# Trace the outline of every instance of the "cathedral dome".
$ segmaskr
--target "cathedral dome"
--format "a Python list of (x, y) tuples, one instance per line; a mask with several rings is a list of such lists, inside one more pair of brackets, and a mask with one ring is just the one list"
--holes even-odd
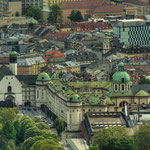
[(125, 71), (124, 70), (124, 63), (122, 62), (121, 61), (118, 65), (118, 71), (115, 72), (112, 77), (112, 81), (113, 83), (117, 83), (118, 84), (131, 82), (130, 75)]

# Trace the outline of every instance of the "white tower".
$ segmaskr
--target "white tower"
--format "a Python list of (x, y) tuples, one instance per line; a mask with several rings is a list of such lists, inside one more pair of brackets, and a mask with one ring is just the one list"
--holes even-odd
[(17, 52), (15, 51), (10, 52), (10, 56), (9, 54), (10, 60), (10, 64), (9, 65), (10, 69), (14, 75), (17, 75)]

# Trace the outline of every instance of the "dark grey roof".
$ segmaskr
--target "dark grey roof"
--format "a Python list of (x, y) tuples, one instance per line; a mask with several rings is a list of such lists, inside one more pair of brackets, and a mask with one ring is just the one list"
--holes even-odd
[(37, 76), (38, 75), (18, 75), (15, 77), (17, 77), (19, 81), (25, 84), (30, 85), (35, 85), (36, 84)]
[(141, 90), (143, 90), (148, 93), (150, 94), (150, 84), (137, 84), (139, 85), (135, 85), (131, 88), (133, 95), (137, 95), (135, 94), (137, 93)]
[(96, 54), (94, 53), (88, 52), (84, 52), (82, 53), (78, 53), (67, 55), (66, 60), (69, 61), (74, 61), (74, 60), (78, 62), (83, 61), (96, 60), (98, 60), (98, 58)]
[(8, 70), (10, 69), (4, 65), (3, 64), (0, 68), (0, 79), (1, 81), (3, 77), (7, 75), (13, 75), (12, 71)]

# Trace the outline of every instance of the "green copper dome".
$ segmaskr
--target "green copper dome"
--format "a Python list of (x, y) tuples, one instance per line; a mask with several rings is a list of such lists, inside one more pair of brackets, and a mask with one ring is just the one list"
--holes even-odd
[(69, 101), (72, 102), (76, 103), (80, 101), (80, 96), (78, 94), (74, 94), (74, 95), (70, 97)]
[(130, 78), (129, 74), (127, 72), (123, 71), (119, 72), (121, 71), (118, 71), (114, 73), (112, 77), (112, 82), (114, 83), (118, 83), (118, 84), (122, 83), (122, 80), (124, 80), (124, 83), (127, 83), (131, 81)]
[(15, 51), (11, 51), (9, 55), (12, 56), (17, 56), (18, 53)]
[(118, 71), (114, 73), (112, 77), (112, 81), (113, 83), (117, 83), (118, 84), (131, 82), (130, 77), (130, 75), (125, 71), (124, 70), (124, 63), (122, 62), (121, 61), (118, 65)]
[(43, 72), (39, 74), (37, 80), (40, 81), (50, 81), (50, 77), (49, 76), (46, 72)]
[(118, 67), (123, 66), (124, 66), (124, 63), (122, 62), (121, 61), (118, 65)]
[(105, 36), (104, 39), (109, 39), (109, 36)]

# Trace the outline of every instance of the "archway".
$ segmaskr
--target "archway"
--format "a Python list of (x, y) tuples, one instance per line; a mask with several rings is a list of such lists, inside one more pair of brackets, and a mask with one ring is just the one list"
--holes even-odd
[(8, 96), (7, 96), (4, 103), (5, 103), (5, 107), (15, 107), (16, 106), (15, 101), (15, 100), (14, 96), (10, 95)]
[(119, 107), (124, 107), (126, 103), (127, 106), (128, 104), (128, 102), (124, 101), (122, 101), (121, 103), (120, 101)]

